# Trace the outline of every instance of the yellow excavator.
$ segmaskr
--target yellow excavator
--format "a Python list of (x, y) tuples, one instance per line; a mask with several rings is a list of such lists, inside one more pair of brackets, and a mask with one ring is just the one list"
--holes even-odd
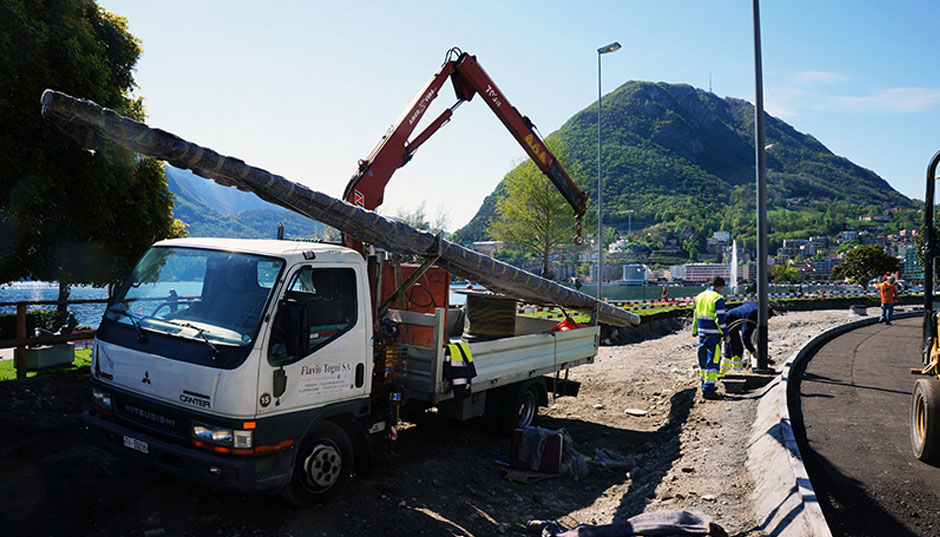
[(911, 441), (914, 454), (919, 460), (933, 464), (940, 464), (940, 345), (937, 338), (940, 333), (940, 313), (933, 309), (934, 265), (937, 245), (934, 218), (934, 199), (937, 167), (940, 162), (940, 150), (931, 159), (927, 169), (925, 205), (923, 254), (924, 268), (924, 313), (922, 353), (923, 367), (919, 369), (911, 369), (911, 373), (923, 376), (915, 381), (912, 394), (911, 417)]

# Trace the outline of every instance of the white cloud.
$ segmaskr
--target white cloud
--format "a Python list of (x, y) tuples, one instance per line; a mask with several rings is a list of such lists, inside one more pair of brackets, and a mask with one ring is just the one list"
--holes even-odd
[(878, 112), (911, 113), (921, 112), (940, 105), (940, 89), (913, 87), (915, 88), (895, 88), (877, 91), (867, 96), (858, 97), (836, 96), (829, 96), (813, 107), (822, 110), (837, 110), (851, 112)]
[(821, 71), (804, 71), (793, 76), (793, 83), (798, 86), (815, 86), (835, 83), (847, 80), (849, 77), (836, 73)]
[(785, 119), (799, 116), (801, 110), (806, 108), (806, 104), (807, 100), (812, 98), (812, 94), (800, 89), (775, 87), (767, 87), (765, 93), (765, 111), (775, 117)]

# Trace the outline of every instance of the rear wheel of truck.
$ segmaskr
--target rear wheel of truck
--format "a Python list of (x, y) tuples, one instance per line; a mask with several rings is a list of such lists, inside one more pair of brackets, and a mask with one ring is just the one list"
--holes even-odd
[(515, 386), (505, 394), (502, 404), (502, 414), (499, 421), (500, 430), (506, 434), (517, 428), (524, 428), (532, 425), (538, 413), (539, 402), (542, 396), (538, 381), (526, 381)]
[(293, 474), (290, 484), (283, 490), (283, 494), (290, 503), (300, 506), (307, 506), (325, 503), (338, 495), (349, 480), (353, 465), (353, 446), (347, 433), (339, 426), (330, 422), (322, 422), (313, 428), (302, 441), (295, 460)]
[(940, 463), (940, 384), (936, 377), (918, 379), (915, 383), (912, 398), (911, 423), (911, 442), (915, 456), (921, 461), (933, 464)]

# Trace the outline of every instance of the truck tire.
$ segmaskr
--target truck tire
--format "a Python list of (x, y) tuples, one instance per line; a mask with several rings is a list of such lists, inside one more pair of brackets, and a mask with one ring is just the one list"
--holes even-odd
[(503, 401), (502, 414), (499, 423), (500, 430), (505, 433), (509, 433), (518, 428), (523, 428), (532, 425), (538, 413), (539, 402), (541, 398), (539, 382), (530, 380), (519, 384), (507, 393)]
[(290, 484), (282, 491), (285, 498), (291, 503), (298, 506), (309, 506), (324, 503), (336, 497), (349, 481), (353, 466), (353, 445), (347, 433), (339, 426), (331, 422), (325, 421), (316, 425), (302, 440), (295, 459), (293, 473)]
[(911, 441), (914, 454), (919, 460), (931, 464), (940, 463), (940, 383), (936, 377), (921, 378), (916, 381), (913, 388), (911, 418)]

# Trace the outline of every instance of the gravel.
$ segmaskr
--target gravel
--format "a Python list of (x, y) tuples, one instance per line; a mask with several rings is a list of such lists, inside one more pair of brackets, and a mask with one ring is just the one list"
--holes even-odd
[[(568, 527), (583, 523), (605, 524), (650, 511), (684, 509), (702, 512), (716, 519), (732, 536), (747, 537), (763, 536), (751, 508), (751, 479), (745, 469), (746, 443), (757, 405), (754, 393), (728, 394), (721, 401), (704, 401), (699, 393), (694, 339), (687, 330), (634, 344), (602, 347), (594, 363), (571, 370), (571, 378), (582, 383), (579, 398), (558, 398), (542, 411), (537, 424), (552, 429), (566, 428), (580, 453), (592, 458), (599, 449), (613, 460), (629, 461), (632, 467), (592, 465), (590, 474), (578, 481), (563, 476), (527, 484), (505, 480), (501, 471), (509, 457), (510, 442), (483, 422), (451, 423), (430, 415), (418, 426), (405, 423), (396, 446), (376, 445), (376, 469), (371, 477), (354, 479), (341, 498), (329, 505), (311, 509), (294, 509), (276, 495), (238, 495), (193, 487), (144, 470), (86, 444), (79, 435), (78, 414), (90, 405), (88, 374), (45, 375), (23, 382), (0, 382), (0, 436), (0, 523), (5, 535), (142, 535), (159, 531), (168, 536), (205, 535), (275, 536), (366, 535), (523, 535), (527, 519), (553, 519)], [(770, 353), (779, 363), (812, 336), (850, 319), (849, 311), (789, 312), (770, 319)]]

